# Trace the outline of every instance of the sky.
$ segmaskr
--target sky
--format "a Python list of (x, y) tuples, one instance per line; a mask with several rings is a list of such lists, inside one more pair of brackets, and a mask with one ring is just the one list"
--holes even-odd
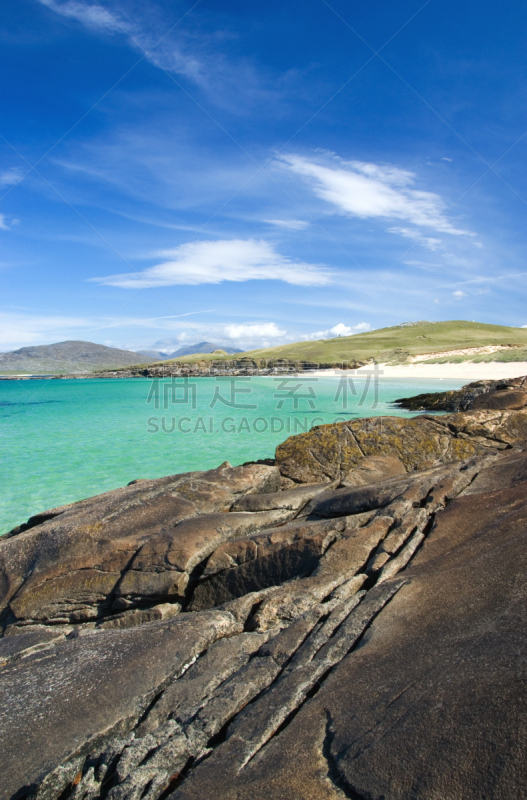
[(318, 0), (257, 2), (197, 0), (19, 0), (3, 4), (0, 31), (1, 90), (0, 143), (0, 351), (76, 338), (128, 349), (173, 348), (202, 341), (247, 349), (362, 332), (407, 321), (462, 319), (513, 326), (526, 326), (527, 246), (527, 6), (515, 1), (379, 0), (369, 3)]

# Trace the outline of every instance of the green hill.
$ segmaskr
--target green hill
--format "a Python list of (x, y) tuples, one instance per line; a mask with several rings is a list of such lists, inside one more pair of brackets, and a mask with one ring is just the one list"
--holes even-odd
[[(426, 354), (436, 354), (435, 358), (427, 359), (427, 363), (442, 361), (484, 360), (493, 361), (527, 361), (527, 329), (456, 320), (441, 322), (423, 322), (407, 323), (351, 336), (323, 340), (307, 341), (239, 353), (234, 359), (251, 358), (259, 365), (278, 359), (284, 359), (337, 365), (343, 362), (365, 362), (372, 359), (384, 363), (399, 364), (406, 363), (414, 357)], [(234, 360), (232, 355), (220, 356), (213, 354), (198, 354), (177, 359), (178, 363), (218, 362)], [(503, 349), (493, 352), (478, 351), (474, 353), (443, 355), (453, 350), (463, 350), (498, 346)], [(168, 365), (170, 361), (159, 362)]]

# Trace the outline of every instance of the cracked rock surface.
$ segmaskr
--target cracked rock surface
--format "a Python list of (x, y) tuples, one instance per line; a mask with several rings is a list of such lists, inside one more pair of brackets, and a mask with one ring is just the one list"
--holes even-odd
[(1, 540), (0, 743), (2, 754), (0, 800), (199, 800), (218, 797), (235, 800), (371, 798), (390, 800), (522, 797), (527, 783), (526, 633), (527, 513), (527, 412), (489, 409), (438, 417), (386, 418), (347, 422), (291, 438), (278, 448), (276, 464), (250, 464), (145, 481), (36, 516)]

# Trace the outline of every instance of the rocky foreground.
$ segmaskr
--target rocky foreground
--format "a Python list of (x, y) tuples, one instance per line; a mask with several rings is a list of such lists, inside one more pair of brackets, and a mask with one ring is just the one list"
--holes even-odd
[(527, 376), (504, 380), (481, 380), (470, 383), (458, 390), (434, 393), (426, 393), (407, 398), (401, 398), (394, 402), (402, 408), (414, 411), (442, 411), (451, 412), (486, 409), (493, 410), (517, 410), (527, 406)]
[(380, 800), (467, 800), (524, 798), (527, 784), (526, 604), (527, 544), (527, 410), (480, 410), (438, 417), (380, 418), (325, 426), (289, 439), (277, 448), (276, 461), (137, 481), (125, 488), (36, 515), (1, 540), (0, 745), (2, 750), (0, 794), (1, 799), (78, 800), (278, 800), (282, 798)]

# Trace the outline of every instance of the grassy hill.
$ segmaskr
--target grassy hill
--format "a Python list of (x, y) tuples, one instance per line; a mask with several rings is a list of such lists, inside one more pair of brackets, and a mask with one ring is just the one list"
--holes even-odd
[[(492, 361), (527, 361), (527, 329), (485, 324), (460, 320), (440, 322), (425, 322), (407, 323), (352, 336), (321, 340), (300, 342), (271, 348), (249, 351), (239, 354), (236, 358), (252, 358), (259, 364), (277, 359), (287, 359), (337, 365), (342, 362), (374, 360), (385, 363), (400, 364), (424, 354), (437, 354), (435, 361), (487, 360)], [(232, 361), (232, 355), (219, 356), (212, 354), (200, 354), (177, 359), (178, 363), (187, 363)], [(508, 349), (492, 353), (485, 352), (444, 356), (440, 354), (455, 350), (489, 347), (498, 346)]]
[(0, 375), (27, 374), (54, 374), (89, 373), (96, 369), (109, 369), (142, 363), (152, 363), (153, 359), (142, 356), (135, 352), (122, 350), (84, 341), (70, 341), (47, 345), (27, 347), (6, 353), (0, 353)]

